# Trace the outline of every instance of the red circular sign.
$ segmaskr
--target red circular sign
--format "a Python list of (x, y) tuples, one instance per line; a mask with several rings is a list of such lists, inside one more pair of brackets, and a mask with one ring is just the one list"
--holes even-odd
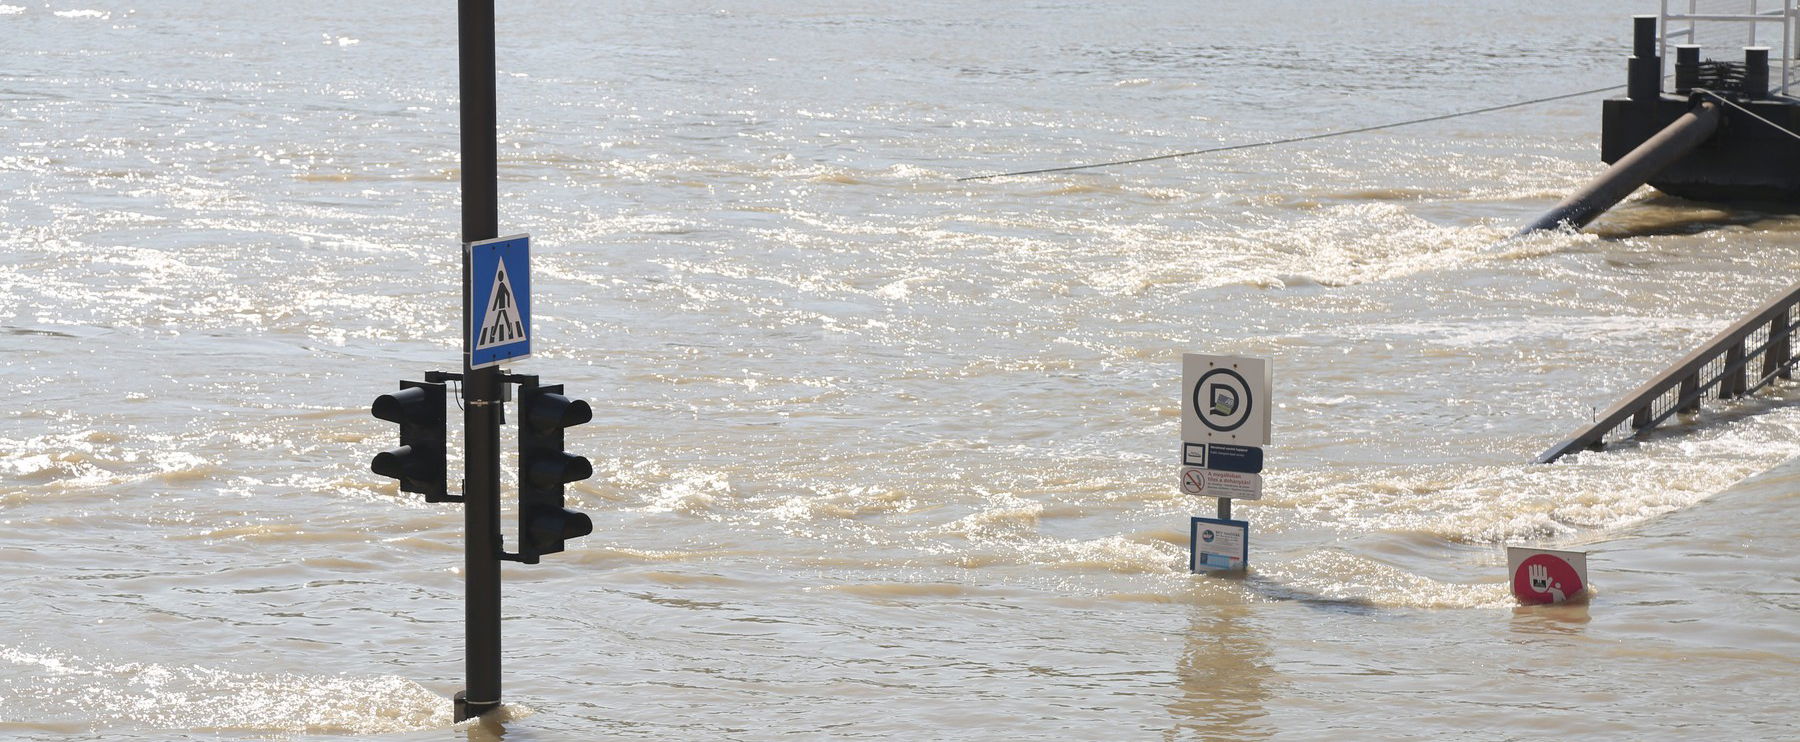
[(1522, 604), (1550, 604), (1563, 602), (1570, 597), (1581, 594), (1585, 587), (1575, 568), (1562, 558), (1548, 554), (1535, 554), (1523, 560), (1512, 577), (1512, 592)]
[(1187, 469), (1182, 472), (1181, 479), (1181, 488), (1183, 492), (1193, 495), (1198, 495), (1204, 493), (1206, 486), (1206, 481), (1204, 473), (1197, 469)]

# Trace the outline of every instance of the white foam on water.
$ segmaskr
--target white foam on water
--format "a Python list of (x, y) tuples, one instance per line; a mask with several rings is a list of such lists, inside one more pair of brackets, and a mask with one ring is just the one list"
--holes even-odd
[(1286, 562), (1258, 562), (1254, 567), (1248, 584), (1254, 594), (1269, 599), (1311, 601), (1395, 608), (1444, 609), (1493, 608), (1511, 605), (1512, 601), (1505, 583), (1460, 584), (1437, 581), (1394, 566), (1339, 550), (1325, 548)]
[(1778, 409), (1757, 416), (1690, 430), (1667, 430), (1641, 444), (1577, 454), (1550, 465), (1521, 464), (1477, 466), (1455, 463), (1396, 466), (1344, 466), (1270, 473), (1271, 490), (1313, 521), (1353, 531), (1386, 530), (1422, 533), (1454, 542), (1497, 543), (1536, 540), (1592, 539), (1692, 505), (1800, 453), (1800, 410)]
[(0, 702), (5, 706), (0, 718), (30, 724), (82, 723), (95, 728), (122, 727), (272, 734), (288, 733), (385, 734), (450, 727), (451, 702), (408, 679), (391, 675), (310, 675), (290, 673), (241, 673), (200, 666), (145, 663), (103, 663), (59, 653), (0, 645)]
[[(0, 475), (40, 486), (18, 492), (19, 496), (51, 494), (60, 491), (96, 489), (153, 480), (171, 483), (191, 482), (220, 473), (216, 462), (192, 451), (204, 447), (190, 435), (151, 434), (128, 440), (97, 430), (81, 430), (71, 432), (17, 439), (0, 438)], [(147, 444), (156, 448), (142, 448)]]

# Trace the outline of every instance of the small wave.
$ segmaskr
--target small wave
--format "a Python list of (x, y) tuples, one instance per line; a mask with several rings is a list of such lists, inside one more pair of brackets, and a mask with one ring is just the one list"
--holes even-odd
[(1115, 535), (1099, 539), (1056, 543), (1040, 546), (1039, 550), (1055, 567), (1076, 570), (1101, 570), (1117, 574), (1171, 574), (1186, 571), (1186, 543), (1177, 546), (1162, 542), (1142, 542)]
[(989, 539), (1024, 535), (1035, 533), (1043, 508), (1042, 504), (1008, 496), (994, 506), (966, 516), (943, 527), (943, 531), (975, 539)]
[(1409, 531), (1459, 543), (1499, 543), (1583, 538), (1601, 532), (1634, 526), (1660, 515), (1688, 507), (1800, 453), (1800, 421), (1793, 410), (1779, 410), (1756, 417), (1604, 451), (1580, 453), (1554, 465), (1529, 464), (1481, 466), (1453, 463), (1382, 467), (1336, 467), (1326, 470), (1286, 472), (1270, 476), (1273, 487), (1285, 493), (1294, 507), (1322, 523), (1336, 523), (1345, 528)]
[(672, 512), (695, 515), (708, 513), (720, 500), (732, 498), (732, 488), (727, 474), (723, 472), (696, 472), (664, 484), (647, 497), (643, 509), (648, 512)]
[(953, 583), (915, 582), (890, 582), (883, 583), (843, 584), (822, 586), (816, 589), (876, 598), (931, 597), (952, 597), (966, 594), (970, 588), (964, 585)]
[(1440, 582), (1376, 561), (1337, 550), (1323, 550), (1289, 562), (1257, 566), (1247, 583), (1253, 592), (1269, 599), (1335, 603), (1381, 607), (1435, 609), (1504, 607), (1512, 604), (1507, 587), (1501, 582), (1466, 584)]
[(1428, 270), (1445, 269), (1489, 259), (1487, 248), (1506, 235), (1487, 226), (1440, 226), (1427, 221), (1388, 201), (1332, 206), (1297, 222), (1248, 233), (1243, 238), (1276, 261), (1259, 274), (1247, 274), (1244, 279), (1282, 286), (1315, 284), (1330, 287), (1346, 286), (1396, 278)]

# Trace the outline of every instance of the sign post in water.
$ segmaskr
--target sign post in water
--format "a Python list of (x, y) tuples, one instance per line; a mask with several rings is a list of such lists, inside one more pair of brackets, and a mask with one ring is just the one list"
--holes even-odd
[(1184, 353), (1181, 408), (1180, 489), (1184, 494), (1217, 499), (1217, 519), (1194, 518), (1190, 525), (1190, 570), (1242, 570), (1247, 562), (1248, 522), (1230, 519), (1232, 499), (1257, 500), (1262, 496), (1263, 445), (1268, 444), (1272, 405), (1269, 392), (1272, 382), (1272, 364), (1266, 359)]

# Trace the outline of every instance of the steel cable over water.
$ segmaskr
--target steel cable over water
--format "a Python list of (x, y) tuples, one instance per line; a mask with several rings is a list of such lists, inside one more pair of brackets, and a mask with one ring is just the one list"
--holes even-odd
[(1451, 119), (1622, 89), (1624, 84), (1605, 87), (1458, 112), (1339, 131), (1257, 142), (1231, 145), (1131, 159), (961, 177), (956, 182), (992, 179), (1006, 177), (1072, 171), (1142, 163), (1213, 153), (1311, 141)]

